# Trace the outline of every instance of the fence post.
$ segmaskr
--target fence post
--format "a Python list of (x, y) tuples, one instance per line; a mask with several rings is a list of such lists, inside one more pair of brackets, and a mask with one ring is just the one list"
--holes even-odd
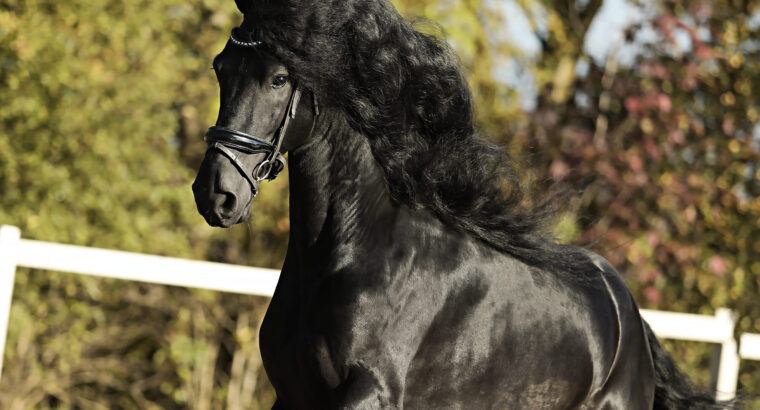
[(3, 225), (0, 228), (0, 381), (2, 376), (3, 359), (7, 334), (16, 268), (16, 251), (20, 238), (20, 231), (18, 227)]
[(736, 316), (734, 312), (726, 308), (717, 308), (715, 315), (716, 319), (724, 323), (726, 327), (723, 341), (720, 346), (720, 361), (717, 367), (716, 396), (717, 400), (727, 400), (735, 397), (739, 373), (740, 360), (738, 352), (738, 346), (734, 334), (734, 330), (736, 322)]

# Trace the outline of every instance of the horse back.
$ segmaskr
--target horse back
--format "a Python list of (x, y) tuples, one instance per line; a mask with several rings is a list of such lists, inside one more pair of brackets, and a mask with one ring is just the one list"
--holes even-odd
[(597, 279), (568, 281), (567, 276), (530, 266), (473, 241), (467, 256), (455, 272), (450, 272), (444, 297), (420, 344), (407, 372), (404, 408), (651, 408), (653, 393), (653, 375), (652, 362), (636, 305), (617, 272), (600, 257), (590, 252), (576, 248), (578, 257), (590, 257), (598, 269)]

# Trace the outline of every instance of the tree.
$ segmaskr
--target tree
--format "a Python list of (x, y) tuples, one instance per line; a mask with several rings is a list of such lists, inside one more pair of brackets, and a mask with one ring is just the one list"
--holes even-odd
[[(252, 237), (244, 226), (231, 235), (207, 227), (195, 209), (190, 186), (203, 147), (201, 125), (213, 121), (217, 87), (209, 69), (214, 52), (222, 48), (230, 29), (240, 20), (233, 3), (208, 2), (195, 6), (172, 0), (160, 1), (106, 2), (0, 1), (0, 181), (0, 222), (19, 225), (27, 238), (185, 257), (274, 265), (286, 242), (287, 226), (279, 223), (285, 211), (271, 203), (286, 201), (283, 182), (259, 198), (262, 207), (279, 210), (266, 215), (280, 218), (273, 224), (262, 215), (251, 222), (270, 243)], [(265, 299), (23, 270), (17, 276), (0, 398), (0, 408), (41, 408), (65, 406), (75, 408), (218, 408), (226, 404), (231, 408), (264, 407), (273, 400), (260, 366), (256, 337), (259, 319), (266, 305)], [(262, 253), (248, 252), (254, 241), (260, 241)]]
[[(515, 141), (535, 156), (540, 178), (563, 182), (579, 193), (568, 212), (573, 240), (593, 247), (621, 270), (642, 307), (706, 314), (723, 305), (739, 311), (739, 331), (760, 332), (760, 306), (757, 298), (760, 282), (760, 198), (758, 105), (755, 98), (760, 81), (760, 61), (758, 54), (757, 1), (670, 1), (658, 2), (642, 22), (627, 29), (624, 50), (638, 50), (631, 65), (620, 64), (614, 54), (601, 66), (582, 51), (574, 54), (561, 51), (565, 30), (550, 27), (571, 27), (578, 12), (566, 11), (567, 3), (541, 2), (550, 17), (543, 52), (536, 67), (560, 74), (563, 64), (559, 57), (544, 54), (567, 55), (590, 66), (587, 74), (573, 74), (569, 86), (552, 75), (539, 75), (541, 92), (527, 127), (514, 130)], [(707, 368), (707, 346), (671, 345), (678, 359), (688, 363), (685, 368), (705, 382), (706, 372), (695, 372), (696, 367)], [(760, 379), (748, 371), (741, 374), (741, 385), (757, 392)], [(569, 97), (556, 99), (558, 86), (569, 89), (558, 93)]]

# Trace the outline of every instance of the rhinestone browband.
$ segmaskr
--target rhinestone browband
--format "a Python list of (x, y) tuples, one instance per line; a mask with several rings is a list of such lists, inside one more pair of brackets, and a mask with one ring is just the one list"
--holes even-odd
[(232, 29), (230, 36), (230, 41), (234, 44), (243, 47), (247, 47), (254, 48), (258, 46), (263, 44), (263, 42), (261, 41), (248, 41), (250, 42), (239, 40), (235, 35), (236, 31), (238, 27)]

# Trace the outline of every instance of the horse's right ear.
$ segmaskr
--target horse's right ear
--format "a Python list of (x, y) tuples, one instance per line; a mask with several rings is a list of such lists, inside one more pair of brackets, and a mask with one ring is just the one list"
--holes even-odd
[(251, 5), (251, 0), (235, 0), (235, 2), (237, 6), (241, 13), (246, 14)]

